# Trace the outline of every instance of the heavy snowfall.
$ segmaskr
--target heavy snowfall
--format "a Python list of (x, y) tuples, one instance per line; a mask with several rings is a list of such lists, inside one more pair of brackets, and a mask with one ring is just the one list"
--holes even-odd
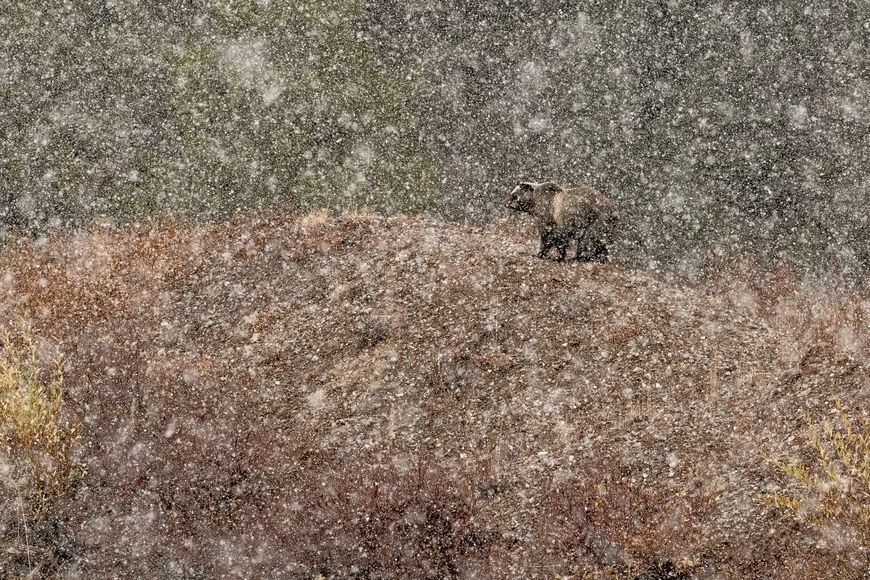
[(859, 0), (439, 1), (94, 1), (51, 3), (23, 0), (0, 9), (0, 485), (0, 578), (751, 578), (866, 579), (870, 566), (870, 4)]

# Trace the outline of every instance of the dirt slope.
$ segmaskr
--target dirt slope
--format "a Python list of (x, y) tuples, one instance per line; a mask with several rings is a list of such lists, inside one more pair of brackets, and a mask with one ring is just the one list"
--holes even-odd
[(667, 577), (666, 569), (703, 578), (859, 576), (868, 559), (862, 546), (825, 539), (760, 501), (779, 481), (766, 456), (807, 453), (799, 436), (805, 416), (826, 417), (839, 397), (848, 409), (870, 407), (864, 301), (853, 308), (848, 328), (805, 335), (802, 343), (777, 323), (804, 312), (785, 298), (767, 305), (738, 282), (715, 290), (694, 289), (614, 262), (605, 266), (538, 260), (534, 241), (508, 224), (479, 229), (415, 218), (350, 217), (294, 219), (265, 215), (211, 226), (165, 226), (122, 232), (101, 230), (21, 246), (0, 258), (0, 307), (7, 320), (23, 313), (35, 323), (45, 351), (64, 355), (68, 411), (83, 424), (78, 456), (87, 471), (58, 509), (51, 531), (43, 531), (44, 570), (82, 576), (155, 574), (167, 577), (553, 577), (558, 574)]

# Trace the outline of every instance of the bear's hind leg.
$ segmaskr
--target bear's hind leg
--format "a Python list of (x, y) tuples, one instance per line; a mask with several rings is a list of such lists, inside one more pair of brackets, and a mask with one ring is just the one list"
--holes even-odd
[(560, 238), (555, 241), (555, 245), (558, 253), (557, 261), (561, 262), (565, 260), (566, 255), (569, 242), (565, 239)]
[(602, 263), (606, 263), (608, 259), (609, 252), (607, 246), (604, 242), (599, 240), (595, 245), (592, 257), (593, 260)]
[(575, 256), (575, 260), (581, 262), (590, 262), (593, 258), (593, 254), (590, 250), (590, 245), (585, 236), (581, 236), (577, 238), (577, 243)]

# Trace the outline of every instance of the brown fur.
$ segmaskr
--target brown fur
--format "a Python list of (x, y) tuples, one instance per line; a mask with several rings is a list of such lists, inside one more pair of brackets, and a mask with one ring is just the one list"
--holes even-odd
[(609, 244), (614, 241), (618, 219), (612, 202), (597, 190), (591, 187), (564, 189), (553, 182), (520, 182), (510, 195), (506, 205), (514, 211), (531, 214), (536, 220), (541, 238), (540, 257), (545, 257), (552, 247), (558, 251), (558, 260), (564, 260), (569, 242), (577, 240), (576, 260), (607, 262)]

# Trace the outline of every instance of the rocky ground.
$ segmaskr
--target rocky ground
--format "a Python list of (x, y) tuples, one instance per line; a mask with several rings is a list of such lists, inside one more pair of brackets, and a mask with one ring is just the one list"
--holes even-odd
[[(121, 231), (103, 229), (17, 244), (0, 257), (0, 303), (5, 321), (24, 316), (34, 323), (44, 355), (63, 354), (67, 415), (81, 426), (75, 459), (84, 467), (68, 491), (34, 527), (32, 559), (10, 549), (4, 563), (14, 572), (89, 577), (428, 577), (861, 578), (870, 563), (867, 546), (836, 527), (807, 525), (764, 500), (765, 494), (793, 485), (771, 462), (784, 455), (807, 458), (804, 421), (829, 417), (837, 400), (852, 413), (870, 408), (869, 301), (859, 294), (815, 293), (784, 276), (723, 275), (701, 287), (616, 261), (606, 265), (538, 260), (533, 236), (512, 222), (477, 228), (416, 218), (311, 215), (300, 219), (264, 214), (213, 225), (165, 225)], [(5, 538), (21, 536), (14, 521), (2, 527)]]

